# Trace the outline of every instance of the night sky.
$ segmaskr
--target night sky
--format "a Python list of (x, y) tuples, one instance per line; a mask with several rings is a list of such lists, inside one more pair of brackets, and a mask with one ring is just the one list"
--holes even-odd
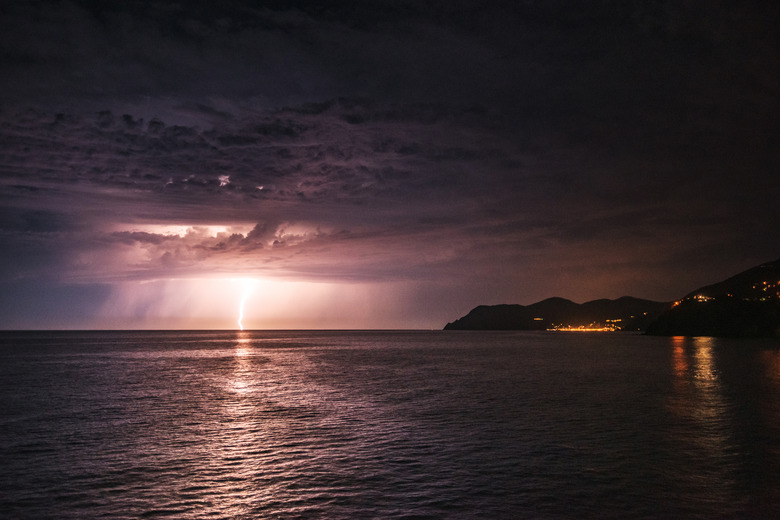
[(665, 301), (780, 256), (780, 31), (780, 3), (752, 1), (535, 1), (477, 2), (453, 0), (114, 2), (72, 0), (4, 3), (0, 24), (0, 328), (235, 328), (242, 305), (247, 328), (439, 328), (480, 304), (532, 303), (553, 295), (583, 301), (627, 295)]

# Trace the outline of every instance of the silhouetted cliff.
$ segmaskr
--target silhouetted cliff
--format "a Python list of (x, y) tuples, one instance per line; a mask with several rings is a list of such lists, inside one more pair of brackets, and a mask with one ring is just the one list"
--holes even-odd
[(513, 305), (478, 306), (463, 317), (445, 325), (445, 330), (544, 330), (569, 327), (584, 327), (634, 331), (643, 330), (668, 307), (669, 303), (657, 302), (629, 297), (623, 297), (615, 300), (601, 299), (579, 304), (563, 298), (554, 297), (527, 306)]
[(780, 260), (763, 264), (738, 274), (724, 281), (697, 289), (676, 302), (648, 327), (647, 333), (654, 335), (712, 336), (721, 337), (780, 337)]
[(748, 301), (731, 298), (709, 301), (686, 300), (664, 313), (648, 327), (647, 334), (652, 335), (683, 336), (744, 337), (780, 337), (780, 301)]

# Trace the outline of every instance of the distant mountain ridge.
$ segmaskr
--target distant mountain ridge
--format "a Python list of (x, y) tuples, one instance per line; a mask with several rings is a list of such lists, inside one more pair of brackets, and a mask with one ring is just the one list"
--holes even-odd
[(570, 300), (558, 297), (549, 298), (527, 306), (512, 304), (506, 304), (476, 307), (466, 315), (445, 326), (444, 330), (543, 330), (567, 328), (597, 328), (607, 330), (643, 330), (666, 309), (670, 307), (670, 302), (658, 302), (626, 296), (614, 300), (600, 299), (578, 304)]
[(780, 337), (780, 259), (751, 268), (720, 282), (698, 288), (675, 302), (659, 302), (626, 296), (614, 300), (602, 299), (579, 304), (560, 297), (549, 298), (527, 306), (506, 304), (476, 307), (466, 315), (446, 325), (444, 330), (565, 330), (569, 329), (644, 331), (652, 335), (710, 336), (733, 337)]

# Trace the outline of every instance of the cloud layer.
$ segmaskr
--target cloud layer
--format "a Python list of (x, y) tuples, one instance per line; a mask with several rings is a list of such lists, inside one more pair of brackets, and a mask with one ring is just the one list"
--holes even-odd
[(434, 297), (448, 301), (446, 312), (462, 312), (479, 303), (530, 302), (555, 294), (579, 300), (627, 295), (670, 300), (692, 288), (780, 254), (768, 231), (779, 228), (777, 171), (778, 39), (769, 20), (778, 8), (736, 3), (585, 2), (574, 8), (553, 2), (430, 2), (336, 2), (326, 9), (317, 2), (190, 4), (159, 2), (112, 6), (85, 1), (15, 4), (2, 19), (0, 94), (0, 234), (6, 246), (0, 254), (0, 283), (29, 292), (42, 283), (116, 287), (131, 282), (209, 277), (264, 277), (321, 283), (405, 284), (407, 304), (423, 313)]

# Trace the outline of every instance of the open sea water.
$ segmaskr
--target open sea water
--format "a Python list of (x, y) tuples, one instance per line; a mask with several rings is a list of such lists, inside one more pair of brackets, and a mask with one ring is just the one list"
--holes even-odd
[(255, 332), (0, 332), (0, 518), (358, 518), (362, 519), (641, 518), (780, 518), (780, 344), (776, 341), (742, 341), (707, 338), (662, 338), (618, 333), (424, 332)]

